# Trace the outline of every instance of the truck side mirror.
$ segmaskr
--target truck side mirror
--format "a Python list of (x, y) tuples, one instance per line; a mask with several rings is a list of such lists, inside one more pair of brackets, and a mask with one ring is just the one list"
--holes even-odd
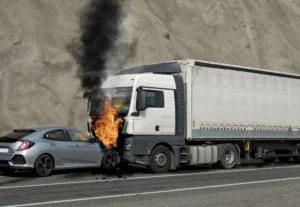
[(146, 93), (140, 86), (137, 90), (137, 94), (136, 107), (137, 112), (142, 111), (144, 111), (146, 108)]

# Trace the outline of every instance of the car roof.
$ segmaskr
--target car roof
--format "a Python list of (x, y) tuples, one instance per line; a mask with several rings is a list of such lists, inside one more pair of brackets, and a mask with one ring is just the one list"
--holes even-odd
[(23, 131), (21, 130), (27, 131), (29, 130), (42, 131), (59, 130), (76, 130), (80, 131), (79, 129), (67, 127), (38, 127), (34, 128), (26, 128), (16, 129), (13, 131)]

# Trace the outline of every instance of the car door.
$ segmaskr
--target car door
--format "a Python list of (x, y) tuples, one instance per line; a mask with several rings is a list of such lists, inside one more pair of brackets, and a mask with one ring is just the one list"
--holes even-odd
[(101, 162), (101, 155), (102, 153), (101, 148), (98, 142), (96, 141), (90, 141), (92, 140), (96, 140), (89, 136), (89, 135), (78, 130), (72, 129), (71, 130), (67, 130), (67, 132), (71, 138), (74, 151), (74, 155), (73, 153), (74, 158), (79, 166), (85, 167), (88, 166), (100, 166)]
[(56, 129), (58, 130), (53, 130), (46, 132), (43, 138), (47, 140), (47, 144), (48, 150), (54, 158), (55, 160), (56, 167), (66, 167), (71, 166), (74, 164), (73, 153), (73, 148), (71, 144), (71, 140), (69, 138), (66, 134), (64, 130), (60, 129)]

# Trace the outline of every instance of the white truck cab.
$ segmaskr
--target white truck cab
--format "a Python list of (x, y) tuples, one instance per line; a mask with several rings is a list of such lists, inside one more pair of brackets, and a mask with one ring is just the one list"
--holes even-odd
[[(119, 96), (124, 97), (126, 94), (126, 101), (124, 104), (127, 109), (123, 117), (126, 122), (122, 133), (134, 135), (175, 135), (175, 107), (174, 90), (177, 90), (173, 76), (169, 75), (156, 74), (150, 73), (143, 74), (117, 75), (108, 77), (103, 83), (102, 88), (103, 91), (106, 96), (113, 96), (108, 99), (116, 98)], [(138, 96), (143, 102), (138, 102), (137, 100)]]

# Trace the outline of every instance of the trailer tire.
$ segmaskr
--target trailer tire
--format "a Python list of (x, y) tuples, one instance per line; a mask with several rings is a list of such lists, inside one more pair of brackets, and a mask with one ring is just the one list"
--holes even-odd
[(152, 172), (155, 173), (165, 173), (169, 171), (170, 170), (171, 162), (171, 157), (170, 152), (168, 148), (162, 145), (159, 145), (153, 149), (150, 156), (150, 163), (149, 167)]
[(225, 169), (229, 169), (233, 168), (236, 164), (238, 159), (238, 154), (236, 149), (234, 145), (230, 144), (226, 144), (222, 146), (222, 151), (219, 163), (221, 167)]

